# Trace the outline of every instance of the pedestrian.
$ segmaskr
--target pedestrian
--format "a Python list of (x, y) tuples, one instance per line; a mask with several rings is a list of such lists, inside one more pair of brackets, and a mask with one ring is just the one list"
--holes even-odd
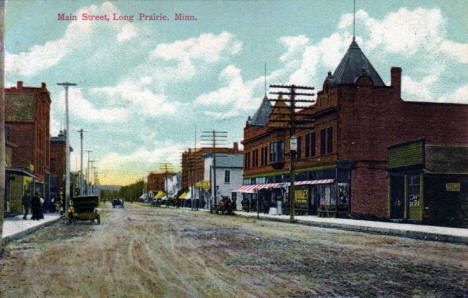
[(41, 195), (40, 197), (40, 205), (38, 211), (38, 218), (40, 219), (44, 219), (44, 209), (45, 201), (43, 197)]
[(30, 194), (25, 192), (22, 198), (22, 203), (24, 210), (24, 214), (23, 219), (26, 221), (29, 210), (31, 202), (30, 198)]
[(40, 198), (37, 192), (36, 192), (32, 199), (31, 204), (31, 209), (32, 215), (31, 219), (35, 220), (39, 220), (39, 210), (41, 207)]

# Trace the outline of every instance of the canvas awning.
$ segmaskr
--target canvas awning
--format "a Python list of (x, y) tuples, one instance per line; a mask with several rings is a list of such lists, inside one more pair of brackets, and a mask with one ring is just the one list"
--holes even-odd
[[(237, 192), (250, 193), (254, 193), (259, 190), (262, 189), (283, 188), (287, 187), (291, 184), (288, 182), (284, 183), (271, 183), (265, 184), (245, 185), (241, 186), (234, 190)], [(323, 179), (319, 180), (315, 180), (297, 181), (296, 180), (295, 185), (305, 185), (322, 184), (326, 184), (333, 183), (335, 179)]]
[(18, 175), (27, 176), (34, 178), (36, 177), (33, 173), (26, 169), (13, 167), (6, 167), (6, 169), (5, 169), (7, 173)]
[(196, 182), (194, 186), (196, 187), (203, 188), (207, 193), (210, 189), (210, 180), (203, 180)]
[(154, 197), (155, 199), (159, 199), (163, 197), (164, 195), (165, 197), (165, 193), (163, 191), (159, 191)]

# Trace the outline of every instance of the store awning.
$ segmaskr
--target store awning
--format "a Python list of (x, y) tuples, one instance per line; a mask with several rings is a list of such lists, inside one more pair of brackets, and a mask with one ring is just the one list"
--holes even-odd
[(165, 197), (165, 193), (163, 191), (159, 191), (154, 197), (155, 199), (159, 199), (163, 197), (164, 195)]
[[(334, 179), (322, 179), (320, 180), (313, 180), (301, 181), (297, 181), (296, 180), (295, 185), (305, 185), (322, 184), (329, 184), (334, 182)], [(287, 185), (288, 187), (290, 183), (287, 183)]]
[(254, 193), (255, 191), (255, 187), (258, 185), (243, 185), (239, 187), (234, 190), (235, 192), (248, 193)]
[(20, 168), (10, 167), (6, 167), (6, 172), (9, 173), (17, 175), (28, 176), (34, 178), (36, 177), (33, 173), (26, 169)]
[(196, 182), (194, 186), (199, 188), (203, 188), (207, 193), (210, 189), (210, 180), (203, 180)]
[[(253, 193), (261, 189), (283, 188), (287, 187), (291, 184), (288, 182), (284, 183), (274, 183), (262, 184), (248, 185), (244, 185), (235, 189), (235, 192), (252, 193)], [(334, 179), (323, 179), (319, 180), (315, 180), (297, 181), (296, 180), (295, 185), (303, 185), (324, 184), (329, 184), (334, 182)]]

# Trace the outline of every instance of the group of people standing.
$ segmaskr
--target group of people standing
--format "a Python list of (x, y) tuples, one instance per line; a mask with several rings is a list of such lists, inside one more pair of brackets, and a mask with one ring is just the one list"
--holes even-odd
[(27, 219), (28, 211), (29, 213), (29, 208), (31, 208), (32, 217), (30, 218), (33, 220), (39, 220), (44, 218), (43, 206), (44, 204), (44, 199), (36, 192), (32, 199), (31, 199), (29, 194), (25, 193), (22, 199), (22, 202), (24, 210), (24, 214), (23, 219)]

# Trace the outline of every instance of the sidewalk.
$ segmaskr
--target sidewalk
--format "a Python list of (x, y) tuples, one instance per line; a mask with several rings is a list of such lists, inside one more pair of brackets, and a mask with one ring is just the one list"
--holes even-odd
[[(307, 225), (327, 228), (331, 228), (354, 231), (406, 237), (416, 239), (438, 241), (468, 244), (468, 229), (464, 228), (456, 228), (435, 226), (401, 223), (384, 222), (363, 220), (359, 220), (339, 218), (325, 218), (314, 216), (295, 216), (297, 223)], [(289, 222), (289, 215), (272, 215), (260, 213), (260, 219), (285, 222)], [(246, 217), (257, 218), (257, 213), (251, 212), (235, 211), (235, 214)]]
[(23, 220), (23, 215), (19, 215), (15, 217), (9, 218), (5, 218), (4, 221), (3, 226), (2, 243), (5, 244), (11, 241), (18, 239), (43, 227), (51, 224), (58, 221), (62, 217), (56, 213), (54, 214), (44, 214), (44, 219), (40, 220), (33, 220), (29, 219), (32, 215), (28, 215), (28, 220)]

